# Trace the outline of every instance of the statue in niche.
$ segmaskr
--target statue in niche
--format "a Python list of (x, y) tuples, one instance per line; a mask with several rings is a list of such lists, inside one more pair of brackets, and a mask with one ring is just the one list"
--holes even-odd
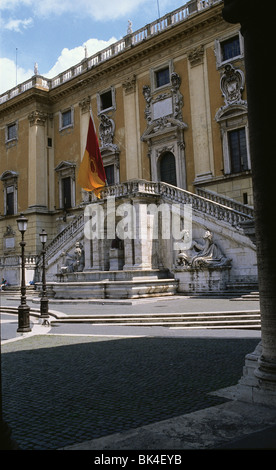
[(68, 254), (70, 253), (64, 252), (63, 255), (65, 258), (65, 265), (61, 267), (61, 274), (77, 272), (82, 272), (84, 268), (85, 262), (84, 253), (84, 249), (82, 243), (76, 241), (75, 248), (73, 255)]
[(204, 244), (201, 244), (194, 240), (192, 242), (190, 249), (179, 253), (177, 259), (177, 264), (178, 266), (198, 268), (207, 267), (226, 266), (230, 266), (230, 260), (226, 258), (218, 247), (213, 241), (213, 237), (210, 231), (206, 231), (203, 237)]

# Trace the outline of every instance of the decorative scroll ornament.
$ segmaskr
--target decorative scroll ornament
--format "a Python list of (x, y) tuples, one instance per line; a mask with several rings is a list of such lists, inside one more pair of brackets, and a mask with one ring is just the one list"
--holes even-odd
[(244, 75), (242, 71), (234, 68), (230, 63), (224, 67), (224, 72), (221, 78), (220, 85), (223, 96), (224, 96), (225, 104), (227, 106), (234, 104), (245, 104), (245, 101), (242, 100), (242, 94), (244, 87), (244, 81), (245, 83)]
[(115, 129), (115, 124), (113, 120), (103, 113), (100, 118), (101, 119), (99, 127), (99, 131), (101, 142), (101, 149), (107, 148), (115, 150), (117, 150), (117, 145), (113, 144), (114, 133)]
[(143, 88), (143, 93), (146, 103), (145, 113), (145, 117), (149, 126), (152, 122), (161, 120), (159, 118), (165, 118), (169, 116), (172, 118), (181, 122), (182, 120), (182, 115), (183, 99), (182, 95), (179, 90), (181, 82), (180, 76), (176, 73), (174, 71), (171, 75), (171, 88), (170, 92), (160, 94), (154, 98), (150, 87), (146, 84)]
[(39, 125), (44, 126), (46, 121), (48, 117), (47, 113), (45, 113), (38, 111), (34, 111), (28, 115), (30, 126)]

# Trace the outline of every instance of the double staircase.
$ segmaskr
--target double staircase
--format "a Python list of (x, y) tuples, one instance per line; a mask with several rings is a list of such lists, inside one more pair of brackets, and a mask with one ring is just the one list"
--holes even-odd
[[(215, 193), (206, 190), (201, 194), (195, 194), (162, 182), (152, 182), (141, 180), (134, 180), (105, 188), (102, 192), (103, 201), (110, 197), (121, 198), (140, 196), (157, 196), (160, 203), (175, 204), (192, 204), (196, 220), (204, 225), (209, 222), (224, 232), (228, 230), (230, 235), (243, 234), (242, 224), (254, 221), (252, 208), (222, 196), (215, 198)], [(172, 295), (177, 294), (177, 281), (173, 279), (172, 272), (165, 280), (163, 272), (157, 273), (155, 269), (152, 274), (138, 271), (130, 279), (130, 274), (123, 270), (117, 272), (116, 279), (111, 271), (91, 271), (87, 274), (87, 268), (81, 277), (79, 272), (76, 280), (82, 279), (82, 288), (86, 280), (90, 282), (87, 286), (87, 292), (80, 293), (80, 297), (88, 298), (91, 289), (90, 297), (103, 298), (131, 298), (147, 296)], [(76, 242), (84, 239), (84, 218), (83, 209), (55, 238), (47, 247), (45, 257), (47, 268), (47, 280), (55, 283), (58, 279), (57, 273), (63, 262), (62, 255), (66, 252), (72, 251)], [(223, 295), (231, 297), (249, 295), (251, 291), (256, 292), (257, 286), (248, 291), (248, 286), (244, 283), (240, 283), (239, 290), (226, 289)], [(73, 282), (75, 277), (71, 275), (70, 282), (71, 299), (76, 294), (80, 286)], [(57, 295), (61, 298), (65, 295), (69, 296), (67, 286), (59, 282), (60, 291)], [(124, 282), (128, 287), (128, 293), (124, 296)]]

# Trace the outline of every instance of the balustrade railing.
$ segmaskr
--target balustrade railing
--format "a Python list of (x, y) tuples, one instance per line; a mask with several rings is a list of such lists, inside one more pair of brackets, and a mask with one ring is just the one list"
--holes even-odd
[(253, 207), (240, 203), (239, 202), (227, 197), (206, 189), (204, 188), (197, 188), (197, 194), (203, 197), (219, 203), (225, 206), (230, 207), (241, 213), (246, 214), (253, 218), (254, 216), (254, 211)]
[(59, 251), (61, 246), (62, 246), (70, 239), (74, 238), (74, 237), (82, 228), (84, 224), (84, 215), (82, 212), (81, 214), (75, 217), (73, 221), (58, 234), (49, 244), (46, 248), (45, 260), (49, 260), (48, 259)]
[(215, 4), (222, 3), (223, 0), (193, 0), (181, 7), (138, 30), (129, 34), (117, 42), (111, 45), (107, 48), (97, 53), (51, 79), (48, 79), (39, 75), (35, 75), (25, 82), (0, 95), (0, 105), (31, 88), (39, 88), (47, 91), (58, 86), (72, 79), (90, 68), (92, 68), (124, 51), (128, 47), (134, 46), (151, 37), (183, 21), (187, 20), (190, 16), (200, 12), (205, 9), (209, 8)]
[[(172, 204), (190, 204), (193, 208), (199, 212), (225, 222), (233, 226), (237, 226), (242, 222), (248, 220), (252, 220), (253, 216), (249, 214), (204, 197), (162, 182), (155, 182), (143, 180), (133, 180), (106, 187), (102, 191), (100, 200), (92, 197), (92, 203), (103, 201), (111, 197), (120, 198), (124, 198), (135, 195), (155, 195)], [(80, 213), (66, 228), (64, 228), (46, 248), (46, 260), (48, 260), (58, 252), (68, 241), (76, 236), (84, 226), (84, 213)]]

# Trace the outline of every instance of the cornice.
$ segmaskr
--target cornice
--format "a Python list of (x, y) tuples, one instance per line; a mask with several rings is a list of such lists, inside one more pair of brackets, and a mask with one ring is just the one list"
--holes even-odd
[(131, 65), (141, 59), (153, 53), (157, 50), (164, 49), (177, 40), (192, 36), (200, 32), (204, 29), (220, 22), (224, 22), (222, 15), (223, 4), (219, 3), (211, 8), (203, 10), (176, 24), (174, 24), (154, 35), (135, 45), (131, 45), (118, 54), (72, 78), (66, 82), (48, 90), (40, 90), (36, 88), (32, 88), (26, 92), (4, 103), (0, 107), (0, 117), (3, 113), (16, 110), (34, 101), (41, 100), (45, 103), (49, 104), (53, 104), (69, 94), (78, 91), (80, 87), (85, 87), (91, 83), (97, 81), (104, 75), (121, 70)]
[(154, 52), (158, 49), (164, 48), (178, 40), (195, 34), (202, 31), (203, 28), (210, 27), (217, 23), (224, 21), (222, 15), (222, 4), (218, 4), (211, 9), (200, 12), (186, 20), (181, 22), (177, 25), (173, 25), (144, 41), (136, 45), (130, 46), (121, 53), (109, 59), (86, 71), (80, 75), (57, 87), (49, 91), (50, 101), (54, 103), (67, 94), (78, 90), (78, 88), (88, 85), (93, 82), (95, 82), (103, 76), (129, 66), (138, 60)]
[(36, 88), (32, 88), (24, 93), (23, 93), (4, 103), (0, 107), (0, 118), (4, 117), (8, 113), (15, 112), (29, 105), (29, 104), (38, 103), (46, 105), (49, 105), (49, 96), (47, 91), (41, 90)]

